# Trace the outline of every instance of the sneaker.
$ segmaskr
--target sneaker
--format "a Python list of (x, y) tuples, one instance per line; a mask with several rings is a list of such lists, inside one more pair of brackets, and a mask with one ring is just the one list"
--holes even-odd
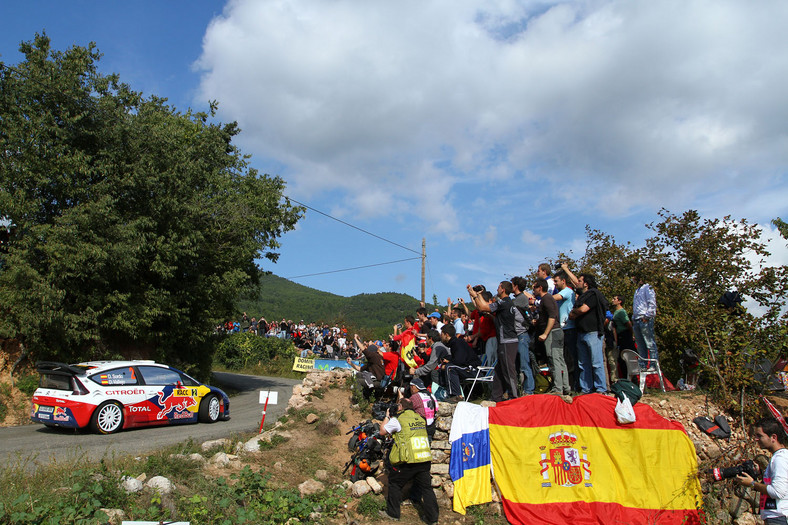
[(399, 518), (396, 518), (388, 514), (389, 513), (385, 510), (379, 510), (378, 514), (380, 518), (387, 519), (393, 521), (399, 521)]

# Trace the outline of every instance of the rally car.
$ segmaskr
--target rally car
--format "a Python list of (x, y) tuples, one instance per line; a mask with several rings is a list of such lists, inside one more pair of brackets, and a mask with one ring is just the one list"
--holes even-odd
[(70, 365), (54, 362), (39, 362), (36, 367), (40, 375), (39, 388), (33, 393), (31, 419), (50, 427), (89, 428), (95, 432), (106, 434), (133, 427), (196, 422), (214, 422), (220, 419), (229, 419), (229, 398), (221, 389), (204, 385), (177, 369), (151, 361), (96, 361)]

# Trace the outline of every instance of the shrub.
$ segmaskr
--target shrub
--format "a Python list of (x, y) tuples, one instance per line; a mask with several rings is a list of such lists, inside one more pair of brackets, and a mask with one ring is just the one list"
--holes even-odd
[(33, 394), (38, 387), (39, 381), (39, 376), (36, 374), (27, 374), (20, 377), (16, 382), (16, 386), (18, 390), (29, 396)]
[(277, 359), (292, 359), (298, 354), (292, 342), (276, 338), (267, 338), (248, 333), (230, 334), (219, 343), (214, 358), (216, 362), (230, 369), (244, 369)]

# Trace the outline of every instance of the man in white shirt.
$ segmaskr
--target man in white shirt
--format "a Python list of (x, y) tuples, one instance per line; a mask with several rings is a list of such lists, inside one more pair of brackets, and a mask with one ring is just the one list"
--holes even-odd
[(760, 503), (760, 515), (766, 525), (788, 525), (788, 450), (785, 446), (788, 438), (782, 425), (774, 418), (765, 418), (756, 423), (753, 429), (753, 436), (756, 440), (759, 447), (768, 451), (772, 454), (769, 464), (763, 475), (763, 482), (756, 482), (748, 473), (741, 473), (736, 477), (740, 485), (750, 487), (762, 495)]
[(633, 280), (638, 286), (633, 299), (633, 315), (632, 319), (633, 327), (633, 333), (640, 358), (658, 360), (658, 351), (655, 339), (654, 326), (654, 321), (656, 313), (656, 294), (653, 287), (643, 281), (642, 277), (638, 275), (634, 275)]

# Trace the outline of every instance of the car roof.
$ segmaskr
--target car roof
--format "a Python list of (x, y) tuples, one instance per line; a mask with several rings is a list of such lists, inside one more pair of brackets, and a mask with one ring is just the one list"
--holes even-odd
[(143, 365), (150, 366), (155, 366), (163, 368), (170, 368), (169, 366), (158, 363), (152, 360), (118, 360), (114, 361), (97, 361), (81, 362), (70, 366), (81, 368), (87, 372), (92, 373), (117, 368)]

